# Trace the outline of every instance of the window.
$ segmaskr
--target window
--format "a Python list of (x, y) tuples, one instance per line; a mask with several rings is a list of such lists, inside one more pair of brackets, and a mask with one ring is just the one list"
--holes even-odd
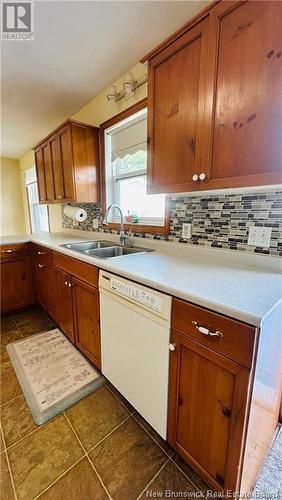
[(39, 204), (38, 187), (36, 179), (36, 175), (35, 168), (31, 168), (25, 172), (26, 178), (26, 186), (28, 203), (29, 207), (31, 233), (45, 232), (49, 232), (49, 222), (48, 205), (43, 204)]
[[(116, 204), (120, 206), (124, 214), (126, 223), (153, 226), (161, 226), (164, 230), (165, 220), (165, 204), (166, 196), (162, 194), (154, 195), (148, 195), (146, 191), (147, 177), (147, 109), (143, 109), (123, 120), (116, 123), (110, 127), (105, 129), (105, 144), (106, 202), (107, 206), (111, 204)], [(113, 212), (110, 214), (112, 218), (111, 223), (119, 222), (119, 216)]]

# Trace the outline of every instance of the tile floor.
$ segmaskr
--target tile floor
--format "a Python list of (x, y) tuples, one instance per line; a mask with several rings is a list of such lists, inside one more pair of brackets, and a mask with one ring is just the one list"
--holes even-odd
[(1, 468), (1, 500), (31, 500), (37, 498), (48, 500), (105, 500), (109, 498), (116, 500), (131, 500), (164, 497), (166, 489), (174, 492), (174, 497), (180, 498), (189, 492), (206, 491), (207, 487), (202, 481), (174, 452), (110, 384), (104, 386), (47, 423), (39, 427), (34, 424), (11, 364), (5, 346), (9, 343), (30, 335), (54, 328), (53, 324), (41, 309), (38, 308), (4, 318), (2, 322), (1, 357), (1, 432), (0, 436)]

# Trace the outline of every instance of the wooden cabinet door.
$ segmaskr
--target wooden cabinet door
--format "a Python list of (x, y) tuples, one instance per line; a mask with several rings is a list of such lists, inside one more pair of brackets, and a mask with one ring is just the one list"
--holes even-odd
[(56, 300), (57, 304), (56, 311), (56, 319), (59, 325), (63, 331), (72, 342), (74, 342), (74, 328), (73, 319), (72, 296), (72, 292), (70, 276), (66, 273), (54, 267), (54, 282), (56, 294)]
[(195, 187), (192, 178), (194, 173), (202, 172), (207, 165), (209, 145), (209, 136), (205, 121), (205, 96), (208, 34), (208, 19), (201, 22), (151, 59), (149, 63), (148, 116), (148, 193), (165, 193), (183, 191), (187, 191)]
[(211, 73), (215, 74), (215, 82), (211, 80), (210, 95), (214, 90), (214, 113), (212, 123), (212, 152), (209, 188), (224, 187), (249, 186), (278, 183), (282, 181), (282, 169), (281, 165), (282, 151), (282, 23), (282, 3), (278, 1), (253, 1), (231, 2), (221, 2), (212, 9), (210, 14), (211, 30), (209, 65)]
[(58, 142), (59, 146), (61, 163), (62, 173), (63, 191), (64, 199), (69, 200), (75, 200), (74, 186), (73, 171), (73, 158), (72, 143), (71, 128), (69, 124), (60, 130), (57, 134)]
[(1, 310), (2, 312), (16, 309), (33, 303), (33, 290), (31, 277), (30, 258), (31, 257), (28, 256), (4, 261), (1, 262)]
[(62, 167), (61, 162), (60, 147), (59, 138), (57, 134), (55, 134), (49, 139), (51, 153), (53, 173), (54, 189), (54, 195), (56, 201), (61, 201), (64, 197), (64, 189), (63, 184)]
[(55, 198), (54, 185), (53, 169), (50, 143), (49, 141), (45, 143), (44, 143), (42, 147), (43, 162), (44, 166), (46, 185), (46, 197), (47, 201), (54, 201)]
[(245, 368), (174, 331), (172, 331), (172, 341), (176, 347), (175, 351), (171, 352), (170, 365), (169, 409), (168, 432), (168, 441), (201, 475), (211, 487), (217, 490), (226, 489), (236, 490), (238, 486), (241, 454), (243, 443), (243, 433), (247, 402), (247, 395), (249, 380), (249, 371)]
[(39, 196), (39, 200), (43, 202), (46, 202), (46, 184), (44, 167), (43, 160), (43, 156), (42, 149), (40, 146), (35, 152), (35, 162), (37, 177)]
[(39, 263), (35, 258), (34, 266), (37, 292), (38, 301), (43, 308), (47, 311), (48, 307), (48, 279), (47, 266), (43, 264)]
[(101, 365), (100, 327), (99, 326), (99, 294), (97, 289), (88, 285), (80, 280), (72, 278), (73, 290), (74, 319), (75, 321), (75, 344), (99, 369)]

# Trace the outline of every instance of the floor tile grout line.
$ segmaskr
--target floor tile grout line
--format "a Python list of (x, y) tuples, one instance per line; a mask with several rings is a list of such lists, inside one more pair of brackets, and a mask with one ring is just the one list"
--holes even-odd
[(92, 447), (87, 453), (89, 454), (91, 452), (104, 441), (120, 427), (133, 416), (130, 414), (129, 414), (126, 419), (125, 419), (113, 429), (103, 438)]
[(9, 472), (10, 477), (13, 491), (15, 499), (17, 500), (17, 494), (14, 482), (14, 480), (11, 467), (6, 445), (6, 441), (4, 435), (2, 427), (2, 424), (0, 427), (0, 431), (1, 435), (5, 450), (4, 451), (6, 459), (7, 465)]
[(57, 415), (56, 415), (49, 420), (40, 425), (34, 424), (38, 426), (36, 427), (38, 428), (34, 429), (27, 434), (23, 436), (18, 440), (7, 447), (7, 450), (9, 450), (22, 441), (26, 438), (38, 431), (46, 425), (47, 425), (54, 420), (55, 420), (56, 417), (60, 416), (60, 414)]
[(164, 468), (168, 463), (170, 460), (170, 458), (168, 458), (164, 463), (153, 477), (141, 492), (137, 498), (135, 499), (138, 500), (139, 500), (143, 494), (148, 488)]
[(138, 421), (138, 419), (133, 415), (132, 415), (134, 419), (137, 423), (147, 434), (159, 447), (165, 454), (168, 458), (171, 458), (174, 452), (174, 450), (172, 450), (171, 454), (170, 454), (164, 450), (161, 446), (157, 441), (150, 433), (142, 423)]
[(97, 476), (102, 486), (110, 500), (112, 500), (112, 498), (102, 479), (95, 466), (91, 460), (88, 454), (86, 456), (90, 465)]
[(85, 456), (87, 453), (86, 448), (85, 448), (80, 439), (78, 435), (70, 421), (65, 412), (64, 410), (63, 414), (65, 418), (65, 419), (70, 427), (79, 444), (84, 452)]
[(96, 470), (96, 469), (93, 464), (88, 455), (89, 452), (87, 452), (78, 435), (71, 423), (65, 412), (63, 412), (64, 416), (70, 427), (77, 440), (85, 453), (85, 454), (90, 465), (97, 476), (100, 482), (108, 497), (111, 499), (111, 497), (102, 479)]
[(194, 482), (189, 477), (181, 468), (173, 459), (171, 455), (170, 459), (171, 461), (177, 468), (188, 480), (196, 490), (200, 492), (201, 491), (198, 486), (196, 486)]
[(40, 494), (32, 498), (35, 500), (37, 499), (51, 488), (57, 481), (63, 477), (71, 470), (81, 461), (87, 456), (85, 454), (81, 457), (65, 471), (57, 478), (46, 488), (42, 491), (41, 490)]
[(21, 394), (20, 394), (17, 396), (16, 396), (8, 401), (5, 401), (7, 402), (1, 404), (0, 406), (1, 408), (14, 401), (24, 395), (23, 394), (22, 392)]
[(7, 450), (10, 450), (11, 449), (16, 445), (22, 441), (26, 438), (30, 436), (42, 428), (44, 426), (40, 425), (42, 426), (37, 426), (39, 427), (31, 431), (27, 434), (18, 440), (7, 447)]

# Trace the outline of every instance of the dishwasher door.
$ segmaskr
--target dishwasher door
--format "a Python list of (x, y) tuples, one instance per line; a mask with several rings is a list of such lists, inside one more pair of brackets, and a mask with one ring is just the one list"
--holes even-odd
[(101, 271), (99, 280), (100, 291), (101, 337), (102, 361), (102, 372), (121, 393), (165, 440), (167, 435), (168, 378), (169, 366), (169, 345), (170, 327), (171, 297), (165, 295), (111, 274)]

